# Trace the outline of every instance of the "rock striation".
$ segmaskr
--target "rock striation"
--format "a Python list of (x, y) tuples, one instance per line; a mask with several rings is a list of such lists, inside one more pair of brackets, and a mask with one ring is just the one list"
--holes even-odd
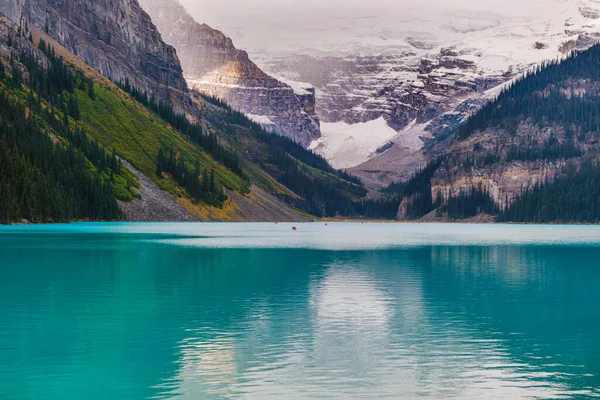
[(161, 33), (164, 40), (177, 49), (186, 80), (191, 88), (208, 95), (220, 98), (228, 103), (234, 108), (245, 113), (269, 130), (290, 138), (307, 147), (312, 141), (320, 136), (320, 124), (315, 109), (315, 90), (310, 87), (293, 87), (266, 74), (251, 60), (246, 52), (235, 47), (231, 39), (221, 32), (206, 25), (196, 22), (177, 0), (140, 0), (140, 4), (150, 15)]
[(367, 56), (323, 57), (302, 54), (271, 59), (264, 61), (267, 70), (279, 75), (314, 84), (318, 89), (318, 101), (317, 112), (324, 122), (336, 122), (340, 121), (351, 124), (364, 123), (384, 116), (391, 126), (397, 129), (402, 129), (416, 119), (418, 123), (424, 123), (441, 114), (452, 109), (461, 102), (496, 86), (510, 78), (513, 74), (486, 74), (472, 59), (472, 55), (449, 48), (443, 48), (436, 54), (430, 54), (423, 58), (411, 51)]
[(163, 42), (159, 33), (148, 14), (134, 0), (0, 0), (0, 11), (26, 31), (33, 26), (45, 31), (67, 49), (111, 80), (121, 82), (128, 80), (139, 89), (155, 94), (158, 99), (169, 101), (179, 105), (189, 103), (189, 93), (175, 49)]

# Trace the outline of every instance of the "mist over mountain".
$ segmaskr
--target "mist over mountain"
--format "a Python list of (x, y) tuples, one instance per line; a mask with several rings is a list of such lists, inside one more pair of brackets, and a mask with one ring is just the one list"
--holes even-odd
[(288, 51), (297, 49), (326, 51), (333, 54), (357, 50), (352, 44), (358, 45), (364, 53), (381, 51), (385, 48), (411, 46), (411, 39), (419, 38), (428, 39), (432, 48), (436, 45), (450, 45), (476, 31), (486, 36), (494, 28), (500, 28), (502, 35), (488, 36), (489, 43), (506, 41), (511, 36), (514, 41), (548, 33), (560, 33), (564, 31), (565, 16), (572, 19), (573, 24), (589, 23), (589, 19), (580, 14), (580, 10), (594, 11), (594, 2), (579, 1), (541, 0), (520, 1), (514, 0), (496, 0), (484, 1), (466, 0), (451, 2), (437, 0), (411, 1), (396, 1), (380, 0), (352, 3), (336, 0), (323, 1), (311, 0), (300, 3), (292, 1), (259, 1), (247, 2), (235, 0), (180, 0), (194, 17), (230, 35), (239, 47), (249, 51)]
[(421, 150), (430, 140), (439, 140), (454, 130), (469, 115), (495, 96), (504, 84), (540, 62), (564, 56), (573, 49), (585, 49), (598, 41), (600, 29), (600, 6), (592, 0), (493, 0), (484, 2), (471, 0), (453, 2), (428, 0), (418, 2), (381, 0), (348, 4), (337, 0), (317, 2), (265, 1), (246, 3), (238, 1), (182, 0), (192, 15), (229, 35), (238, 47), (248, 51), (251, 59), (265, 71), (273, 76), (314, 86), (316, 90), (316, 111), (321, 121), (322, 137), (311, 143), (311, 148), (323, 155), (336, 167), (349, 168), (374, 187), (407, 178), (417, 168), (428, 161)]

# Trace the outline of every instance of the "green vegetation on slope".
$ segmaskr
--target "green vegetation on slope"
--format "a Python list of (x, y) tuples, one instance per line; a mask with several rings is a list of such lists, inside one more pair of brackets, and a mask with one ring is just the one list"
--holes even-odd
[(91, 100), (84, 91), (76, 91), (80, 103), (81, 117), (81, 122), (89, 133), (104, 145), (113, 149), (136, 168), (156, 182), (158, 186), (174, 195), (181, 194), (175, 182), (156, 175), (156, 167), (159, 151), (163, 149), (171, 149), (186, 161), (187, 168), (193, 171), (197, 162), (202, 169), (213, 170), (217, 179), (225, 188), (247, 194), (250, 186), (246, 180), (216, 161), (199, 147), (189, 142), (186, 138), (148, 110), (115, 87), (107, 87), (100, 85), (96, 85), (96, 100)]
[[(32, 54), (21, 48), (20, 63), (10, 58), (11, 75), (5, 73), (4, 61), (0, 60), (0, 171), (0, 222), (6, 223), (27, 219), (34, 222), (60, 222), (74, 220), (111, 220), (120, 218), (120, 212), (116, 199), (128, 200), (135, 196), (136, 181), (132, 174), (123, 167), (115, 155), (107, 151), (78, 127), (73, 127), (73, 120), (79, 117), (77, 101), (74, 96), (74, 88), (76, 84), (85, 85), (66, 68), (61, 59), (49, 56), (46, 69), (39, 68)], [(29, 86), (23, 85), (22, 69), (27, 70)], [(10, 43), (18, 46), (20, 42), (16, 36)]]
[[(185, 167), (191, 171), (195, 171), (197, 165), (203, 170), (211, 171), (217, 184), (243, 194), (249, 192), (249, 185), (238, 165), (237, 156), (223, 148), (213, 135), (204, 135), (199, 125), (189, 123), (185, 117), (173, 113), (172, 107), (161, 104), (158, 110), (161, 115), (157, 115), (115, 86), (96, 83), (73, 66), (66, 66), (62, 59), (55, 56), (53, 48), (41, 40), (38, 46), (48, 58), (60, 64), (62, 74), (54, 74), (53, 81), (72, 89), (79, 119), (78, 125), (85, 129), (87, 133), (106, 147), (111, 149), (157, 183), (162, 188), (174, 195), (182, 195), (194, 197), (189, 193), (182, 193), (177, 183), (156, 174), (156, 164), (160, 150), (166, 148), (173, 152), (178, 159), (185, 160)], [(193, 131), (196, 144), (190, 143), (187, 138), (162, 119), (167, 118), (172, 124), (189, 133)], [(221, 205), (224, 200), (224, 196), (217, 196), (207, 202), (212, 205)], [(30, 71), (40, 70), (39, 63), (33, 60), (27, 64)], [(74, 74), (79, 83), (63, 77), (64, 74)], [(231, 168), (227, 168), (220, 162), (215, 160), (215, 157), (228, 162)], [(194, 176), (197, 181), (201, 176)]]
[(360, 216), (363, 200), (367, 193), (360, 180), (342, 171), (335, 170), (320, 156), (285, 137), (266, 132), (261, 126), (251, 121), (241, 113), (234, 110), (218, 99), (205, 97), (205, 101), (213, 106), (205, 107), (205, 114), (212, 125), (225, 134), (223, 138), (239, 148), (240, 155), (252, 163), (256, 165), (298, 196), (289, 196), (282, 193), (280, 197), (290, 204), (301, 210), (320, 217), (351, 216)]
[(152, 97), (148, 97), (147, 92), (141, 92), (131, 85), (127, 79), (124, 83), (119, 83), (120, 87), (131, 95), (136, 100), (151, 110), (180, 133), (187, 136), (192, 142), (200, 146), (206, 151), (216, 160), (224, 165), (239, 176), (246, 179), (238, 155), (224, 147), (219, 141), (216, 134), (207, 132), (203, 129), (201, 123), (197, 122), (191, 123), (185, 115), (176, 113), (172, 105), (163, 101), (159, 102)]
[(172, 149), (168, 150), (160, 149), (158, 156), (156, 174), (160, 177), (166, 174), (170, 174), (173, 179), (182, 187), (186, 190), (193, 199), (197, 201), (202, 201), (208, 204), (219, 207), (224, 203), (227, 198), (220, 183), (216, 181), (214, 170), (201, 169), (200, 164), (195, 162), (194, 170), (190, 170), (181, 154), (176, 154)]
[[(506, 132), (511, 136), (503, 159), (497, 158), (494, 162), (519, 160), (523, 161), (567, 159), (582, 156), (584, 148), (579, 144), (600, 130), (600, 100), (598, 83), (600, 79), (600, 45), (596, 45), (588, 50), (573, 54), (564, 60), (548, 62), (538, 67), (503, 91), (495, 101), (489, 103), (471, 117), (459, 129), (457, 134), (458, 140), (465, 140), (475, 133), (488, 129)], [(528, 135), (518, 134), (519, 128), (525, 122), (531, 127), (550, 128), (552, 132), (548, 138), (541, 142)]]
[[(0, 90), (4, 100), (2, 112), (12, 118), (3, 119), (2, 154), (3, 173), (0, 188), (2, 195), (0, 205), (4, 211), (0, 221), (5, 222), (17, 221), (23, 218), (36, 222), (65, 221), (76, 219), (111, 220), (121, 217), (116, 199), (127, 201), (138, 195), (134, 189), (139, 185), (134, 175), (122, 165), (120, 159), (125, 159), (171, 194), (218, 207), (228, 198), (223, 192), (223, 187), (245, 194), (249, 191), (249, 183), (239, 172), (225, 167), (200, 147), (187, 141), (181, 134), (119, 89), (94, 75), (87, 76), (80, 70), (57, 56), (53, 48), (41, 40), (37, 50), (15, 32), (9, 38), (11, 55), (0, 66)], [(156, 164), (160, 149), (169, 149), (187, 172), (198, 172), (194, 186), (192, 174), (186, 177), (187, 185), (182, 185), (172, 176), (157, 172)], [(198, 196), (193, 188), (201, 186), (202, 175), (208, 175), (208, 184), (215, 194)], [(213, 140), (211, 148), (216, 155), (221, 148)]]

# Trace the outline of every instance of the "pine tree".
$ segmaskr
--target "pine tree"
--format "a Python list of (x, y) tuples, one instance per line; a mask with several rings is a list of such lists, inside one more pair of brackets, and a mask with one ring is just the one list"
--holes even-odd
[(78, 120), (80, 119), (79, 103), (75, 95), (70, 95), (69, 98), (68, 106), (69, 110), (69, 114), (73, 119)]
[(165, 170), (165, 158), (164, 153), (162, 148), (159, 149), (159, 150), (157, 162), (156, 175), (160, 178)]
[(88, 82), (88, 96), (93, 100), (97, 99), (96, 98), (94, 86), (94, 81), (91, 79), (89, 79)]

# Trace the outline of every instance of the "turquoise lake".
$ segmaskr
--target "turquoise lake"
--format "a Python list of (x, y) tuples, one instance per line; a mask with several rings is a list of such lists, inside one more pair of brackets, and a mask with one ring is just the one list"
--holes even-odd
[(580, 399), (600, 397), (600, 226), (556, 226), (326, 223), (292, 224), (133, 224), (120, 223), (0, 227), (0, 399), (314, 399)]

